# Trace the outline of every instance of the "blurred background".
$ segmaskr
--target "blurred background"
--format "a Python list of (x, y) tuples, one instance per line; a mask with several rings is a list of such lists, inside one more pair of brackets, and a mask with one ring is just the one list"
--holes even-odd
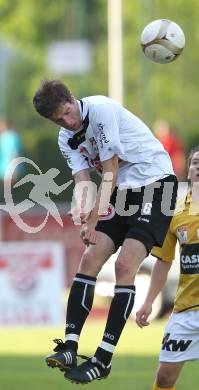
[[(0, 0), (0, 185), (0, 202), (4, 205), (4, 174), (7, 165), (12, 158), (22, 156), (33, 161), (44, 172), (56, 167), (60, 172), (55, 181), (59, 186), (72, 178), (65, 162), (58, 149), (57, 140), (58, 128), (35, 113), (32, 104), (32, 97), (43, 79), (60, 79), (69, 86), (77, 98), (98, 94), (107, 95), (121, 102), (144, 121), (160, 139), (172, 157), (177, 175), (181, 181), (186, 180), (185, 159), (191, 148), (199, 143), (198, 120), (198, 97), (199, 77), (198, 73), (199, 53), (199, 4), (197, 0), (149, 0)], [(2, 211), (0, 215), (0, 277), (1, 285), (0, 310), (0, 333), (3, 341), (0, 347), (0, 359), (15, 368), (16, 360), (12, 357), (18, 353), (40, 355), (52, 349), (52, 336), (63, 336), (64, 313), (66, 304), (65, 288), (69, 288), (84, 248), (79, 239), (79, 228), (74, 226), (67, 215), (70, 203), (73, 185), (57, 196), (50, 196), (56, 203), (62, 219), (63, 228), (51, 215), (42, 231), (30, 234), (17, 226), (9, 214)], [(147, 23), (160, 18), (171, 19), (180, 25), (184, 31), (186, 39), (186, 46), (181, 56), (173, 63), (162, 65), (151, 62), (144, 56), (140, 46), (140, 34)], [(113, 280), (113, 258), (100, 278), (92, 317), (99, 327), (109, 305)], [(128, 335), (132, 340), (132, 350), (127, 342), (120, 353), (157, 355), (164, 323), (157, 323), (145, 332), (146, 338), (154, 341), (143, 349), (141, 340), (133, 347), (136, 328), (132, 318)], [(176, 266), (169, 281), (169, 288), (162, 293), (154, 315), (160, 317), (171, 309), (177, 281), (178, 270)], [(34, 227), (42, 224), (46, 216), (46, 209), (36, 203), (23, 214), (24, 222)], [(33, 184), (29, 182), (19, 188), (13, 189), (13, 202), (18, 203), (28, 199)], [(20, 178), (35, 171), (35, 167), (25, 162), (17, 167), (12, 178), (14, 184)], [(151, 259), (140, 271), (141, 292), (151, 269)], [(8, 390), (19, 389), (16, 384), (8, 381), (8, 372), (5, 368), (5, 375), (2, 382)], [(89, 351), (94, 346), (85, 341), (83, 349)], [(146, 383), (152, 383), (153, 372), (146, 375)], [(24, 378), (21, 374), (19, 383), (21, 389)], [(11, 355), (11, 360), (5, 361), (5, 355)], [(47, 371), (45, 381), (49, 389)], [(93, 335), (96, 331), (96, 324), (92, 329)], [(186, 380), (180, 389), (185, 389)], [(45, 388), (43, 375), (42, 389)], [(137, 390), (147, 388), (142, 385)], [(20, 370), (25, 362), (21, 361)], [(127, 365), (123, 363), (124, 370)]]

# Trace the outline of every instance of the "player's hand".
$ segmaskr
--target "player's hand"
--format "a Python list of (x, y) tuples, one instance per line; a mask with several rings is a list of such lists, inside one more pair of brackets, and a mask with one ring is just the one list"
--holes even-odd
[(72, 209), (68, 211), (67, 215), (69, 215), (72, 219), (74, 224), (77, 225), (81, 225), (85, 223), (90, 213), (88, 213), (84, 212), (84, 210), (77, 207), (73, 207)]
[(136, 317), (136, 321), (137, 325), (141, 328), (150, 324), (151, 323), (147, 321), (150, 314), (151, 314), (152, 310), (152, 305), (150, 304), (144, 303), (138, 311), (137, 310)]
[(80, 232), (80, 236), (84, 244), (88, 246), (89, 244), (94, 245), (96, 244), (97, 240), (97, 233), (95, 229), (95, 224), (91, 222), (85, 221), (82, 225)]

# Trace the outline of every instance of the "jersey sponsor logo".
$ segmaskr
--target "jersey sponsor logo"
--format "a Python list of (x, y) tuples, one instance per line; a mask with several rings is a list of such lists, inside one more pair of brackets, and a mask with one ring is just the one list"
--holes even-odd
[(189, 255), (185, 255), (181, 256), (181, 261), (186, 264), (187, 263), (196, 263), (198, 262), (199, 264), (199, 254), (194, 254), (190, 256)]
[(182, 352), (186, 351), (189, 346), (192, 342), (192, 340), (188, 339), (189, 340), (179, 339), (181, 340), (172, 339), (168, 338), (170, 337), (170, 333), (167, 333), (163, 339), (162, 344), (162, 350), (164, 350), (172, 352)]
[(99, 132), (98, 140), (99, 140), (100, 147), (103, 148), (104, 144), (110, 143), (109, 142), (109, 140), (108, 140), (104, 131), (104, 124), (102, 124), (102, 122), (98, 123), (97, 125)]
[(185, 226), (181, 226), (177, 228), (177, 235), (178, 239), (181, 244), (188, 242), (188, 234), (187, 227)]
[(199, 243), (197, 243), (193, 244), (183, 245), (182, 248), (180, 257), (181, 271), (182, 274), (199, 274)]

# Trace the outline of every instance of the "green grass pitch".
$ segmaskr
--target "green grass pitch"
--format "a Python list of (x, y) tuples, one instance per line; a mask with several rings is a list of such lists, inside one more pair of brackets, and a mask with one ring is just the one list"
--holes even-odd
[[(45, 365), (44, 358), (46, 354), (51, 352), (53, 345), (52, 341), (54, 337), (63, 337), (63, 329), (59, 328), (33, 328), (16, 329), (8, 328), (6, 329), (0, 328), (0, 390), (34, 390), (75, 389), (76, 385), (65, 380), (62, 373), (58, 370), (49, 368)], [(150, 390), (153, 382), (155, 373), (158, 363), (158, 354), (165, 322), (154, 321), (149, 327), (141, 330), (131, 321), (129, 321), (121, 337), (113, 362), (113, 367), (110, 375), (107, 380), (93, 382), (92, 384), (85, 385), (84, 388), (89, 386), (93, 389), (122, 390)], [(83, 354), (87, 354), (92, 355), (98, 343), (100, 342), (104, 326), (104, 321), (100, 320), (96, 321), (92, 320), (87, 322), (85, 329), (82, 334), (79, 352)], [(186, 364), (177, 385), (177, 390), (198, 390), (199, 375), (196, 368), (197, 361)]]

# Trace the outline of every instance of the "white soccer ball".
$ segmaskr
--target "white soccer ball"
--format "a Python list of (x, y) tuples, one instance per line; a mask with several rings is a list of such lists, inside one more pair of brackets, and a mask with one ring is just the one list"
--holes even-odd
[(141, 35), (141, 45), (144, 53), (146, 57), (155, 62), (163, 64), (171, 62), (175, 60), (181, 53), (185, 45), (185, 37), (184, 33), (179, 25), (172, 21), (165, 19), (160, 19), (150, 22), (144, 29)]

